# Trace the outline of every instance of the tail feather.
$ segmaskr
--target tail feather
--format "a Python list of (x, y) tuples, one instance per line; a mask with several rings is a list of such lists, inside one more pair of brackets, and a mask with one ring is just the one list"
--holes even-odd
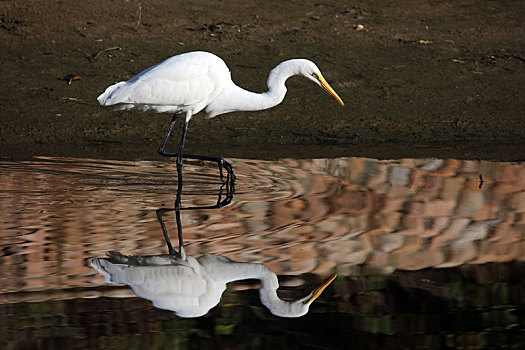
[(110, 283), (122, 283), (121, 278), (122, 271), (119, 266), (112, 263), (105, 259), (101, 258), (95, 258), (91, 259), (91, 263), (92, 267), (96, 269), (104, 278), (105, 282)]
[(116, 98), (115, 93), (127, 82), (123, 81), (112, 85), (107, 88), (97, 99), (100, 105), (104, 106), (108, 106), (117, 104), (123, 102)]

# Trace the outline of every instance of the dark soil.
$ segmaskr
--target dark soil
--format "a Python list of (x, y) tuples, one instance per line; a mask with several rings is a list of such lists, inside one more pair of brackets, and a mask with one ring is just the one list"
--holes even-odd
[[(157, 158), (156, 151), (171, 116), (133, 111), (117, 112), (98, 106), (96, 98), (108, 85), (128, 78), (172, 55), (195, 50), (207, 50), (226, 60), (236, 84), (255, 91), (265, 91), (268, 72), (282, 60), (301, 57), (315, 62), (346, 104), (343, 108), (320, 88), (299, 77), (288, 82), (289, 93), (282, 104), (268, 111), (233, 113), (209, 120), (197, 115), (190, 125), (187, 152), (214, 154), (229, 157), (279, 157), (368, 156), (380, 158), (429, 156), (510, 160), (525, 159), (525, 20), (525, 1), (318, 1), (254, 1), (236, 0), (214, 1), (125, 0), (57, 1), (5, 0), (0, 2), (0, 53), (1, 59), (0, 156), (14, 158), (35, 155), (88, 156), (127, 158)], [(81, 76), (70, 84), (60, 78), (69, 74)]]

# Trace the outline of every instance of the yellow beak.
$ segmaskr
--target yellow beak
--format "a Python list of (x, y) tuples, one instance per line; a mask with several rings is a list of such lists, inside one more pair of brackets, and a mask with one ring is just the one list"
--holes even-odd
[(311, 297), (308, 300), (304, 301), (304, 304), (308, 304), (311, 303), (318, 298), (321, 294), (326, 288), (337, 276), (337, 274), (334, 274), (325, 282), (314, 290)]
[(322, 76), (319, 76), (318, 78), (322, 88), (335, 98), (340, 104), (340, 105), (344, 106), (344, 102), (342, 100), (337, 94), (334, 90)]

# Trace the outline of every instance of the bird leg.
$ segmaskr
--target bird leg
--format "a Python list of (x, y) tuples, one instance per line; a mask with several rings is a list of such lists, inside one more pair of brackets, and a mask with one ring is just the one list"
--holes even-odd
[[(231, 192), (234, 192), (234, 186), (236, 177), (234, 173), (232, 165), (224, 159), (218, 157), (183, 154), (184, 145), (189, 121), (187, 118), (184, 124), (178, 153), (173, 153), (165, 151), (165, 147), (176, 121), (177, 116), (176, 113), (173, 117), (171, 122), (159, 148), (158, 153), (161, 155), (169, 157), (177, 157), (177, 161), (178, 179), (180, 183), (182, 180), (182, 158), (198, 160), (211, 161), (217, 163), (219, 168), (221, 181), (227, 183), (230, 188)], [(227, 171), (226, 180), (224, 179), (223, 169)]]
[[(198, 160), (210, 161), (217, 163), (220, 171), (220, 175), (221, 181), (231, 186), (232, 191), (234, 189), (235, 181), (236, 177), (232, 165), (228, 162), (222, 158), (210, 156), (203, 156), (197, 155), (183, 154), (183, 158)], [(227, 174), (226, 175), (226, 181), (223, 173), (223, 169), (225, 169)]]
[(166, 152), (165, 150), (165, 146), (173, 128), (174, 124), (175, 124), (177, 115), (175, 114), (173, 117), (171, 122), (159, 148), (158, 152), (160, 155), (167, 156), (178, 156), (175, 154)]
[[(169, 255), (178, 255), (182, 260), (186, 259), (185, 251), (183, 245), (183, 240), (182, 227), (180, 215), (180, 202), (177, 208), (177, 201), (175, 209), (170, 209), (162, 208), (156, 210), (157, 219), (160, 223), (164, 238), (167, 245)], [(164, 221), (162, 216), (164, 212), (168, 212), (170, 211), (175, 211), (176, 217), (179, 245), (179, 250), (178, 252), (174, 249), (169, 237)]]
[[(179, 178), (177, 189), (177, 193), (175, 203), (175, 210), (177, 227), (179, 243), (179, 254), (181, 258), (181, 259), (185, 260), (186, 259), (186, 255), (183, 246), (182, 224), (181, 219), (180, 213), (181, 207), (182, 183), (182, 182)], [(181, 174), (181, 169), (178, 169), (179, 174)], [(188, 123), (186, 122), (185, 126)]]
[(178, 253), (181, 259), (186, 260), (186, 255), (183, 246), (182, 224), (180, 215), (181, 205), (182, 186), (182, 182), (180, 181), (178, 182), (176, 199), (174, 205), (174, 209), (159, 209), (156, 211), (157, 217), (162, 229), (163, 235), (167, 245), (169, 254), (172, 255), (176, 255), (177, 253), (174, 249), (169, 238), (164, 222), (162, 218), (162, 213), (168, 211), (175, 211), (175, 215), (177, 226), (179, 245), (179, 251)]
[(177, 117), (176, 113), (173, 117), (171, 122), (160, 146), (158, 152), (161, 155), (171, 157), (177, 157), (177, 162), (178, 182), (182, 184), (182, 158), (184, 157), (183, 152), (186, 136), (189, 119), (187, 118), (184, 123), (181, 138), (179, 149), (179, 153), (171, 153), (165, 151), (165, 147), (171, 133), (174, 125)]
[[(156, 211), (157, 219), (160, 223), (164, 238), (166, 242), (168, 249), (169, 254), (171, 255), (175, 255), (176, 251), (174, 250), (168, 235), (164, 222), (162, 218), (162, 213), (166, 211), (170, 211), (173, 209), (167, 209), (161, 208), (163, 209), (157, 209)], [(180, 241), (179, 244), (180, 246)]]
[[(184, 145), (186, 137), (187, 129), (189, 120), (187, 118), (185, 122), (184, 122), (182, 134), (179, 149), (179, 151), (177, 155), (177, 162), (178, 182), (179, 192), (181, 191), (182, 187), (182, 162)], [(180, 194), (178, 194), (179, 201), (180, 203)]]
[[(177, 187), (177, 193), (173, 209), (161, 208), (156, 210), (157, 219), (160, 224), (167, 247), (170, 255), (178, 255), (184, 260), (186, 256), (183, 244), (182, 223), (180, 215), (180, 210), (210, 209), (220, 208), (230, 204), (233, 197), (233, 191), (232, 191), (229, 183), (222, 184), (219, 190), (216, 204), (208, 206), (196, 206), (183, 208), (181, 204), (182, 188), (182, 181)], [(177, 226), (179, 245), (179, 252), (177, 253), (173, 247), (168, 234), (163, 218), (163, 213), (175, 211), (175, 217)], [(226, 190), (225, 199), (222, 198), (223, 194), (224, 186), (226, 186)]]

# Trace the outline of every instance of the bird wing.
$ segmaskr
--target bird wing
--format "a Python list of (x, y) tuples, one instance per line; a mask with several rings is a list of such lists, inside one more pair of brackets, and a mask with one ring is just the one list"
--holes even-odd
[(153, 304), (157, 307), (174, 311), (177, 313), (182, 312), (188, 314), (188, 310), (201, 310), (205, 308), (209, 309), (218, 303), (218, 301), (206, 299), (206, 295), (210, 293), (214, 295), (216, 291), (211, 291), (214, 286), (212, 281), (204, 275), (202, 271), (197, 271), (193, 267), (182, 264), (178, 265), (146, 266), (132, 266), (121, 264), (114, 264), (104, 259), (92, 259), (92, 266), (105, 277), (106, 282), (126, 284), (131, 287), (135, 294), (140, 297), (151, 300)]
[[(203, 108), (220, 93), (222, 84), (221, 79), (217, 79), (217, 71), (221, 71), (221, 75), (226, 71), (229, 75), (229, 70), (222, 60), (214, 55), (202, 53), (193, 53), (173, 57), (153, 66), (127, 81), (114, 84), (106, 89), (104, 93), (98, 97), (99, 103), (103, 105), (128, 104), (128, 108), (139, 108), (148, 109), (144, 106), (173, 106), (180, 110), (193, 106), (192, 111), (195, 114)], [(195, 110), (196, 105), (199, 110)]]

